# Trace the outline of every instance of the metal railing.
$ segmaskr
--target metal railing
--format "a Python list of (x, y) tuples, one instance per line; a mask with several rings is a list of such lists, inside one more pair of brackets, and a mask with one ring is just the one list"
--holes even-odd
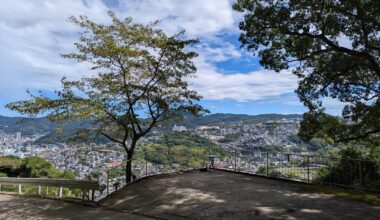
[[(136, 153), (132, 160), (132, 167), (133, 181), (146, 177), (160, 174), (171, 173), (207, 167), (210, 163), (209, 158), (216, 156), (212, 167), (223, 170), (227, 170), (244, 173), (248, 173), (276, 178), (294, 180), (309, 183), (320, 183), (374, 191), (380, 192), (380, 162), (376, 161), (329, 157), (324, 157), (315, 155), (305, 154), (270, 152), (252, 151), (236, 151), (226, 153), (214, 152), (204, 148), (187, 148), (175, 149), (165, 148), (167, 149), (146, 150)], [(127, 161), (123, 161), (115, 166), (109, 168), (105, 170), (99, 181), (81, 180), (62, 180), (31, 178), (0, 178), (0, 191), (10, 191), (27, 194), (37, 194), (43, 196), (53, 196), (58, 198), (65, 197), (71, 197), (92, 200), (99, 200), (120, 189), (127, 184), (125, 174)]]
[[(347, 158), (327, 157), (309, 154), (303, 154), (280, 152), (242, 151), (235, 150), (218, 157), (212, 166), (218, 169), (227, 170), (244, 173), (248, 173), (282, 179), (294, 180), (309, 183), (316, 183), (348, 187), (372, 191), (376, 192), (380, 192), (380, 161), (360, 160)], [(220, 155), (220, 152), (212, 152), (204, 149), (200, 149), (200, 157), (195, 159), (186, 149), (176, 150), (163, 150), (145, 151), (134, 156), (132, 163), (133, 180), (152, 175), (176, 172), (184, 170), (203, 168), (210, 163), (209, 159), (210, 155)], [(125, 163), (118, 166), (107, 169), (107, 190), (106, 195), (121, 188), (126, 185), (125, 178)], [(167, 160), (163, 163), (154, 161), (161, 156), (166, 155)], [(190, 160), (198, 162), (194, 164)]]
[[(203, 148), (197, 148), (193, 148), (175, 149), (147, 150), (135, 154), (132, 160), (132, 181), (135, 181), (141, 178), (161, 174), (172, 173), (195, 169), (203, 168), (208, 160), (209, 151)], [(106, 188), (105, 192), (103, 196), (104, 197), (126, 185), (126, 166), (128, 161), (124, 161), (116, 166), (108, 168), (106, 172), (105, 182)], [(195, 152), (197, 156), (193, 155)]]
[(66, 197), (79, 198), (80, 195), (82, 195), (82, 200), (89, 200), (94, 201), (95, 197), (95, 192), (99, 190), (99, 185), (98, 181), (84, 180), (69, 180), (59, 179), (37, 178), (16, 178), (0, 177), (0, 192), (16, 192), (19, 194), (25, 194), (34, 195), (36, 194), (40, 196), (50, 197), (52, 196), (58, 198)]
[(216, 168), (245, 173), (249, 173), (277, 178), (294, 180), (309, 183), (319, 183), (373, 191), (380, 192), (380, 161), (361, 160), (346, 158), (328, 157), (306, 154), (270, 152), (252, 151), (240, 151), (234, 150), (229, 157), (222, 158), (215, 164)]

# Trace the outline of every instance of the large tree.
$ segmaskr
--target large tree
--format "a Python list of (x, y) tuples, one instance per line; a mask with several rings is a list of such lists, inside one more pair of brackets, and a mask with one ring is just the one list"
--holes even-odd
[[(337, 141), (346, 141), (364, 138), (371, 134), (380, 132), (380, 26), (380, 0), (275, 0), (271, 1), (263, 0), (238, 0), (234, 5), (234, 9), (244, 13), (244, 19), (240, 24), (241, 33), (240, 40), (249, 51), (257, 52), (261, 59), (260, 63), (266, 68), (278, 71), (285, 69), (292, 68), (294, 73), (299, 77), (299, 85), (296, 91), (300, 99), (309, 109), (302, 124), (300, 134), (307, 139), (318, 136), (329, 137)], [(323, 99), (332, 98), (346, 103), (342, 113), (343, 118), (335, 118), (324, 114)]]
[(28, 115), (47, 114), (52, 121), (67, 122), (73, 120), (91, 120), (94, 125), (92, 130), (121, 145), (125, 150), (127, 156), (126, 175), (127, 182), (131, 182), (132, 170), (132, 159), (138, 140), (149, 132), (152, 128), (165, 121), (179, 116), (185, 112), (196, 115), (201, 114), (206, 111), (195, 102), (202, 98), (194, 91), (189, 89), (186, 78), (195, 76), (196, 70), (192, 60), (197, 54), (188, 49), (197, 41), (192, 39), (185, 40), (182, 32), (173, 36), (167, 36), (162, 30), (155, 28), (156, 23), (151, 23), (147, 25), (133, 23), (131, 17), (123, 20), (118, 19), (113, 12), (108, 12), (113, 22), (108, 25), (95, 23), (84, 16), (70, 18), (71, 22), (83, 29), (79, 42), (75, 43), (79, 52), (63, 55), (63, 57), (74, 59), (79, 62), (87, 62), (93, 72), (77, 81), (70, 81), (64, 78), (62, 80), (62, 89), (56, 92), (54, 97), (41, 94), (35, 95), (31, 94), (32, 99), (8, 104), (8, 108)]

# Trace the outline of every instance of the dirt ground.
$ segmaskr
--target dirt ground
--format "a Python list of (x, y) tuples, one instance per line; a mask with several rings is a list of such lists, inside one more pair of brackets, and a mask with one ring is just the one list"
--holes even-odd
[(300, 184), (219, 171), (215, 172), (207, 172), (193, 171), (193, 172), (177, 175), (160, 176), (142, 180), (125, 188), (101, 202), (102, 206), (120, 210), (126, 210), (136, 213), (142, 213), (167, 219), (268, 219), (376, 219), (380, 219), (380, 207), (361, 202), (341, 198), (337, 198), (308, 190)]
[(19, 196), (15, 196), (3, 194), (0, 194), (0, 219), (3, 220), (46, 220), (54, 219), (67, 220), (85, 220), (100, 219), (104, 220), (119, 219), (137, 220), (152, 219), (141, 216), (117, 211), (107, 210), (104, 208), (100, 208), (56, 200)]

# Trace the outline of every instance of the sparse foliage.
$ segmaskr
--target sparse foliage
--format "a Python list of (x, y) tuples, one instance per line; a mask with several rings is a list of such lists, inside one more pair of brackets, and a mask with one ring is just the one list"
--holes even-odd
[(8, 108), (25, 114), (34, 115), (46, 112), (51, 120), (63, 122), (81, 119), (92, 120), (96, 132), (123, 146), (127, 155), (128, 162), (126, 171), (127, 181), (131, 181), (131, 160), (138, 140), (149, 132), (155, 126), (169, 119), (177, 117), (185, 112), (195, 115), (205, 112), (204, 108), (193, 102), (202, 99), (195, 91), (188, 89), (186, 78), (194, 77), (196, 72), (192, 59), (198, 55), (194, 52), (188, 51), (189, 47), (198, 41), (194, 40), (183, 40), (183, 31), (169, 38), (162, 30), (154, 28), (156, 23), (151, 23), (147, 25), (133, 23), (131, 17), (120, 21), (113, 12), (108, 12), (113, 22), (109, 25), (98, 24), (83, 16), (70, 18), (71, 22), (84, 30), (79, 40), (75, 45), (78, 49), (78, 53), (65, 54), (63, 57), (72, 59), (90, 64), (93, 71), (98, 73), (91, 76), (83, 77), (77, 81), (62, 80), (62, 89), (56, 92), (56, 97), (52, 98), (41, 95), (37, 96), (33, 95), (31, 100), (7, 104)]

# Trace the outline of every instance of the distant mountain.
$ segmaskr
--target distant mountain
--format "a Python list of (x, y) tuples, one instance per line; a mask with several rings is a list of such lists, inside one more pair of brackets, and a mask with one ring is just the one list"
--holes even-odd
[[(41, 134), (42, 133), (48, 133), (54, 131), (57, 126), (55, 123), (51, 122), (48, 118), (44, 117), (38, 118), (16, 117), (10, 117), (0, 116), (0, 129), (7, 133), (21, 132), (25, 135), (32, 135), (37, 133)], [(74, 121), (76, 122), (71, 122), (65, 125), (64, 124), (64, 128), (69, 130), (76, 129), (83, 127), (90, 126), (89, 121)]]
[(97, 136), (94, 132), (89, 134), (88, 133), (85, 135), (81, 134), (81, 130), (79, 129), (64, 129), (63, 131), (58, 133), (54, 131), (50, 132), (47, 134), (37, 139), (34, 143), (37, 144), (47, 144), (62, 143), (66, 142), (75, 143), (86, 143), (84, 142), (93, 143), (98, 143), (105, 144), (109, 142), (110, 141), (103, 136)]
[(219, 113), (215, 114), (212, 114), (201, 117), (198, 117), (190, 115), (184, 115), (183, 120), (179, 121), (169, 121), (165, 127), (171, 127), (175, 125), (181, 125), (192, 128), (193, 127), (207, 125), (219, 125), (225, 123), (243, 122), (248, 123), (256, 123), (265, 122), (271, 120), (279, 120), (284, 118), (287, 119), (292, 119), (297, 118), (302, 119), (302, 115), (296, 114), (290, 114), (286, 115), (282, 114), (264, 114), (256, 115), (234, 114), (228, 114)]
[[(91, 125), (89, 121), (80, 121), (72, 122), (64, 126), (64, 133), (55, 133), (56, 125), (48, 120), (46, 117), (40, 118), (12, 117), (8, 117), (0, 116), (0, 129), (7, 133), (21, 132), (25, 135), (31, 135), (37, 133), (48, 133), (47, 135), (37, 140), (37, 143), (47, 143), (62, 142), (73, 136), (79, 128), (90, 127)], [(238, 122), (251, 123), (257, 123), (264, 122), (271, 120), (302, 118), (302, 115), (294, 114), (285, 115), (281, 114), (267, 114), (255, 115), (233, 114), (226, 114), (219, 113), (215, 114), (211, 114), (201, 117), (197, 117), (190, 115), (184, 115), (183, 120), (178, 121), (172, 120), (167, 123), (160, 128), (162, 130), (170, 130), (175, 125), (182, 125), (188, 128), (193, 128), (197, 126), (212, 125), (218, 125), (226, 123), (234, 123)], [(104, 142), (104, 139), (97, 139), (95, 141)]]
[(37, 133), (46, 133), (51, 131), (55, 129), (55, 125), (46, 118), (37, 118), (15, 117), (10, 117), (0, 116), (0, 129), (7, 133), (23, 132), (23, 135), (31, 135)]

